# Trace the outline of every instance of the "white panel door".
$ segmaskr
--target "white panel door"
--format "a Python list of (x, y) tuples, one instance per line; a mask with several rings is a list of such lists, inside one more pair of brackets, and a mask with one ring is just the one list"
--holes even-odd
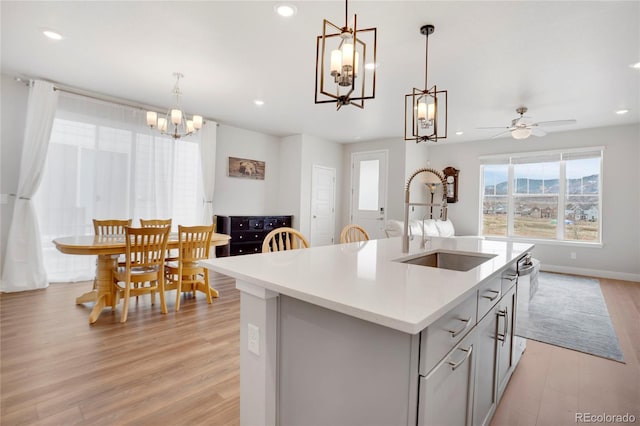
[(310, 242), (311, 246), (316, 246), (329, 245), (334, 243), (335, 228), (335, 185), (336, 169), (315, 165), (312, 166), (312, 189), (311, 212), (311, 229)]
[(352, 154), (352, 173), (351, 180), (352, 184), (351, 211), (351, 222), (362, 226), (367, 232), (371, 239), (385, 238), (384, 230), (386, 215), (387, 168), (388, 156), (388, 151), (360, 152)]

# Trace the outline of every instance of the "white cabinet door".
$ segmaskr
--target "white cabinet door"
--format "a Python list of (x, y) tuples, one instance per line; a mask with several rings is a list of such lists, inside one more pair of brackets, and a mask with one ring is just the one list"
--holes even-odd
[(496, 379), (496, 356), (497, 358), (496, 334), (498, 323), (497, 308), (494, 306), (478, 324), (475, 331), (476, 335), (476, 354), (477, 360), (474, 398), (473, 421), (474, 426), (483, 426), (488, 425), (495, 409), (497, 404)]
[(498, 375), (497, 378), (498, 400), (499, 401), (513, 371), (514, 367), (514, 323), (516, 303), (516, 285), (506, 293), (497, 306), (498, 328), (498, 339), (497, 346), (498, 352), (497, 356), (498, 366), (497, 371)]
[(471, 426), (472, 417), (474, 382), (476, 358), (475, 351), (475, 333), (471, 332), (445, 357), (443, 361), (426, 376), (421, 376), (420, 381), (418, 415), (418, 426), (430, 426), (434, 425), (443, 426)]

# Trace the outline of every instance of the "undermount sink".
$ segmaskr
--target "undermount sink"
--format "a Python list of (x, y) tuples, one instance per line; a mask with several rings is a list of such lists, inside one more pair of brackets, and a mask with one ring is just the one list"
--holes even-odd
[(456, 253), (440, 251), (434, 252), (397, 260), (398, 262), (423, 266), (466, 272), (478, 266), (496, 256), (495, 254), (480, 254)]

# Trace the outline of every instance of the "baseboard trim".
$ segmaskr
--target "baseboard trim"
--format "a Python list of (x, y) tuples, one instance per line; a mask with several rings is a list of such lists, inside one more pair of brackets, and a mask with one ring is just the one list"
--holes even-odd
[(640, 282), (640, 274), (636, 274), (594, 269), (580, 268), (546, 264), (541, 262), (541, 271), (563, 273), (595, 277), (621, 280), (635, 282)]

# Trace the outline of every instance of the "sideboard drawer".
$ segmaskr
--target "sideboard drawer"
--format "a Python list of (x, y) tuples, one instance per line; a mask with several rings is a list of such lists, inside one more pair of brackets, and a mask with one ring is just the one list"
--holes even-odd
[(230, 249), (230, 255), (232, 256), (237, 255), (241, 255), (257, 253), (262, 253), (262, 242), (252, 243), (248, 243), (236, 244), (232, 245)]

